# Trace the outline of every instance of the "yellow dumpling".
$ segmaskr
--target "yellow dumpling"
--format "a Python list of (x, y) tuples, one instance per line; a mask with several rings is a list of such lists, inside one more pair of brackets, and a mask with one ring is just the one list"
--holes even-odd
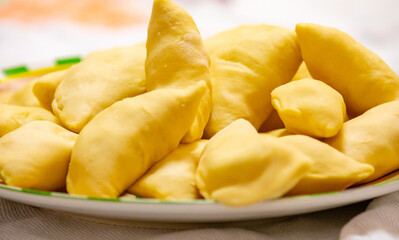
[[(265, 121), (264, 121), (259, 129), (259, 132), (266, 132), (282, 128), (284, 128), (284, 124), (280, 118), (276, 110), (274, 108), (268, 117)], [(303, 61), (291, 81), (294, 81), (306, 78), (312, 78), (312, 77), (308, 71), (308, 70), (305, 63)]]
[(312, 76), (326, 83), (341, 93), (347, 106), (349, 115), (354, 116), (358, 115), (377, 105), (397, 99), (399, 96), (399, 78), (389, 66), (374, 53), (354, 40), (351, 36), (334, 28), (308, 23), (296, 24), (296, 31), (303, 58)]
[(312, 77), (309, 72), (305, 63), (306, 62), (302, 62), (298, 69), (298, 70), (294, 76), (291, 81), (294, 81), (306, 78), (312, 78)]
[(34, 96), (35, 96), (42, 107), (50, 111), (52, 111), (52, 107), (51, 105), (54, 98), (54, 96), (56, 89), (64, 77), (66, 72), (66, 70), (62, 70), (64, 71), (60, 71), (49, 73), (35, 80), (32, 89)]
[(146, 75), (147, 87), (148, 91), (156, 89), (169, 88), (184, 88), (200, 81), (205, 81), (208, 88), (200, 104), (199, 110), (191, 128), (187, 134), (183, 139), (183, 142), (189, 143), (202, 137), (205, 126), (208, 121), (211, 109), (211, 85), (209, 73), (209, 58), (196, 25), (191, 16), (182, 8), (170, 0), (154, 0), (153, 8), (148, 30), (147, 46)]
[(265, 25), (259, 25), (244, 25), (218, 34), (206, 40), (205, 43), (211, 58), (211, 65), (210, 70), (212, 85), (212, 101), (213, 107), (211, 112), (211, 116), (205, 129), (205, 137), (209, 138), (234, 121), (240, 118), (247, 119), (257, 130), (269, 115), (272, 110), (270, 99), (270, 93), (276, 87), (290, 81), (296, 72), (302, 60), (299, 46), (296, 40), (295, 32), (282, 27)]
[[(282, 128), (284, 128), (284, 124), (280, 118), (276, 110), (274, 108), (268, 117), (265, 121), (264, 121), (259, 129), (259, 132), (266, 132)], [(312, 77), (308, 71), (308, 70), (305, 63), (303, 61), (291, 81), (294, 81), (306, 78), (312, 78)]]
[(166, 89), (156, 90), (131, 98), (127, 98), (114, 104), (97, 115), (80, 133), (73, 151), (67, 179), (67, 193), (99, 197), (116, 198), (129, 187), (147, 171), (150, 167), (176, 148), (190, 127), (198, 110), (199, 103), (206, 89), (205, 83), (201, 82), (196, 85), (186, 89)]
[(150, 198), (155, 198), (165, 200), (191, 200), (200, 198), (195, 181), (195, 175), (198, 163), (202, 152), (208, 140), (199, 140), (188, 144), (181, 144), (180, 146), (157, 163), (136, 182), (128, 189), (128, 192), (141, 197)]
[(13, 105), (4, 104), (0, 104), (0, 137), (16, 129), (29, 122), (37, 120), (45, 120), (53, 122), (58, 124), (59, 122), (57, 118), (50, 112), (44, 109), (37, 107), (28, 107)]
[(309, 194), (343, 190), (354, 184), (363, 180), (373, 174), (374, 169), (370, 164), (359, 163), (328, 145), (320, 141), (310, 137), (302, 135), (293, 135), (289, 136), (284, 136), (278, 139), (284, 142), (290, 144), (295, 147), (313, 160), (312, 166), (310, 170), (298, 183), (294, 188), (289, 191), (288, 195), (292, 195)]
[(73, 146), (78, 135), (71, 132), (54, 123), (47, 121), (33, 121), (0, 138), (0, 177), (7, 185), (20, 187), (30, 189), (53, 191), (65, 187), (67, 171)]
[(303, 79), (291, 82), (274, 89), (271, 94), (273, 106), (277, 111), (286, 128), (289, 132), (307, 135), (314, 137), (330, 137), (336, 135), (341, 128), (346, 117), (346, 111), (345, 104), (341, 95), (335, 90), (321, 81), (310, 79)]
[(146, 52), (144, 43), (128, 47), (122, 47), (96, 52), (89, 55), (81, 62), (68, 69), (63, 79), (55, 91), (52, 107), (54, 113), (68, 129), (75, 132), (79, 132), (95, 115), (115, 102), (128, 97), (133, 97), (146, 91), (144, 65)]
[(310, 168), (311, 160), (295, 148), (288, 144), (281, 142), (277, 138), (258, 135), (256, 130), (247, 120), (239, 119), (229, 125), (210, 139), (201, 157), (197, 171), (196, 181), (201, 195), (207, 199), (214, 199), (223, 204), (236, 206), (249, 204), (268, 199), (280, 197), (290, 190), (307, 172)]
[(34, 80), (31, 80), (24, 86), (23, 87), (12, 94), (8, 102), (8, 104), (23, 106), (34, 107), (40, 107), (40, 104), (35, 96), (32, 91), (33, 86), (36, 80), (37, 79), (32, 79)]
[(380, 105), (369, 110), (363, 114), (344, 123), (343, 127), (339, 133), (335, 136), (324, 141), (358, 162), (370, 164), (375, 168), (375, 173), (360, 183), (369, 182), (385, 175), (399, 168), (399, 101), (394, 101)]

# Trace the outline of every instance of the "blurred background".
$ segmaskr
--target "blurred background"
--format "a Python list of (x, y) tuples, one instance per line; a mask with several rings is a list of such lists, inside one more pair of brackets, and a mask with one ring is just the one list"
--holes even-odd
[[(16, 66), (22, 64), (38, 64), (62, 57), (84, 56), (90, 51), (124, 45), (129, 45), (146, 39), (146, 30), (151, 12), (152, 0), (0, 0), (0, 68)], [(294, 29), (296, 23), (303, 22), (311, 22), (336, 27), (352, 35), (355, 39), (381, 56), (395, 71), (399, 73), (399, 0), (337, 0), (331, 1), (309, 0), (287, 0), (283, 1), (259, 0), (174, 0), (192, 15), (203, 37), (209, 36), (222, 30), (246, 23), (263, 23), (281, 25)]]

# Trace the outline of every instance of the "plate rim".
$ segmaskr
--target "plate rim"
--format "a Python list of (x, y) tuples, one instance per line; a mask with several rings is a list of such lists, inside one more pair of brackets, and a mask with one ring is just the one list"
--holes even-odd
[(0, 197), (5, 199), (38, 207), (99, 218), (163, 222), (225, 222), (267, 219), (305, 214), (339, 207), (385, 195), (399, 190), (399, 179), (394, 179), (371, 185), (339, 191), (317, 194), (293, 196), (269, 200), (247, 206), (239, 207), (230, 207), (213, 201), (205, 200), (183, 201), (165, 201), (157, 199), (148, 199), (140, 198), (136, 199), (126, 198), (117, 198), (120, 200), (101, 198), (89, 198), (85, 196), (71, 196), (66, 193), (61, 193), (49, 194), (53, 192), (39, 191), (19, 188), (0, 184)]

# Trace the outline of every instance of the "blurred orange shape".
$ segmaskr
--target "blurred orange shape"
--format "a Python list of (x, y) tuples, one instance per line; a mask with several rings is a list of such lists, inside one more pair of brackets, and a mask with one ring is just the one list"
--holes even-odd
[(147, 21), (149, 16), (145, 14), (144, 7), (136, 1), (120, 0), (104, 0), (100, 1), (94, 0), (44, 0), (40, 1), (32, 0), (11, 0), (0, 6), (0, 19), (11, 19), (26, 23), (37, 22), (44, 22), (54, 20), (68, 20), (85, 24), (110, 27), (120, 27), (137, 24)]

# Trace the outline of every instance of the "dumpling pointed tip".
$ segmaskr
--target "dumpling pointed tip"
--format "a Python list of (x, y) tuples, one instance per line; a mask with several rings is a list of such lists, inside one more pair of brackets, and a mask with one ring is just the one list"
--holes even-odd
[(174, 1), (170, 0), (154, 0), (153, 3), (153, 8), (155, 9), (157, 7), (161, 7), (161, 9), (165, 8), (165, 6), (177, 6), (177, 5)]
[(305, 31), (311, 29), (313, 29), (323, 27), (323, 26), (313, 23), (298, 23), (295, 27), (295, 31), (298, 35), (298, 32)]
[(300, 32), (306, 29), (313, 27), (318, 26), (317, 24), (307, 23), (300, 23), (296, 24), (295, 30), (298, 35), (298, 32)]

